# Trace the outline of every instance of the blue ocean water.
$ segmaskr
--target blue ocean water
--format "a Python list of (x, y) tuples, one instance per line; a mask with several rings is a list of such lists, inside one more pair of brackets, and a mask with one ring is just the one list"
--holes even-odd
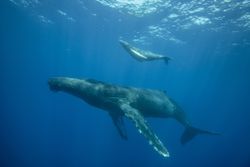
[[(4, 167), (85, 166), (169, 166), (173, 167), (190, 166), (225, 166), (232, 167), (239, 166), (246, 167), (250, 165), (250, 24), (250, 4), (249, 0), (239, 1), (227, 0), (219, 2), (195, 1), (163, 1), (159, 0), (126, 2), (127, 1), (107, 1), (103, 0), (93, 1), (70, 1), (6, 0), (0, 2), (0, 14), (1, 18), (0, 35), (0, 76), (1, 80), (0, 89), (0, 166)], [(168, 149), (170, 153), (170, 158), (163, 158), (149, 146), (148, 142), (139, 134), (134, 126), (129, 120), (125, 120), (129, 140), (125, 141), (120, 138), (108, 114), (102, 110), (91, 107), (79, 99), (63, 93), (55, 93), (50, 91), (47, 84), (48, 77), (65, 76), (80, 78), (92, 78), (115, 84), (163, 90), (180, 104), (195, 127), (220, 132), (222, 136), (198, 136), (185, 146), (180, 145), (180, 137), (184, 129), (178, 122), (172, 119), (159, 119), (153, 118), (147, 119), (150, 125)], [(173, 57), (168, 65), (160, 61), (141, 63), (132, 58), (120, 45), (118, 40), (122, 38), (136, 45), (135, 46)]]

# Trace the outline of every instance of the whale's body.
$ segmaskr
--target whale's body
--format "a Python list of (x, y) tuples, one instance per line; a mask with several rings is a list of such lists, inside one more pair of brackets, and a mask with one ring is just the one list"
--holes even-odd
[(119, 40), (119, 42), (122, 46), (132, 57), (141, 62), (145, 61), (160, 60), (164, 60), (167, 65), (168, 63), (168, 61), (172, 59), (169, 57), (154, 53), (149, 51), (143, 50), (133, 46), (127, 42), (123, 40)]
[(129, 87), (118, 86), (91, 79), (79, 79), (63, 77), (58, 77), (56, 78), (51, 78), (48, 82), (51, 90), (56, 91), (63, 91), (78, 97), (80, 98), (92, 106), (108, 111), (108, 112), (117, 128), (119, 133), (123, 139), (127, 139), (127, 135), (123, 123), (123, 116), (129, 118), (135, 125), (139, 132), (143, 134), (144, 136), (158, 153), (165, 157), (169, 157), (169, 153), (163, 144), (160, 140), (151, 129), (148, 125), (144, 117), (157, 117), (164, 118), (171, 117), (175, 119), (179, 122), (186, 127), (186, 129), (182, 137), (182, 143), (185, 143), (194, 137), (196, 134), (201, 133), (216, 134), (214, 133), (194, 128), (188, 122), (184, 113), (178, 105), (172, 100), (162, 91)]

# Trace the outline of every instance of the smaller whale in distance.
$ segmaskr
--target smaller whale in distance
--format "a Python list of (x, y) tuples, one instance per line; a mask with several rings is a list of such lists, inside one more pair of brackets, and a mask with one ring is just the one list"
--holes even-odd
[(127, 42), (123, 40), (119, 40), (119, 42), (123, 47), (132, 57), (141, 62), (146, 61), (160, 60), (164, 60), (167, 65), (168, 63), (168, 61), (172, 59), (169, 57), (158, 54), (148, 51), (137, 48), (131, 45)]

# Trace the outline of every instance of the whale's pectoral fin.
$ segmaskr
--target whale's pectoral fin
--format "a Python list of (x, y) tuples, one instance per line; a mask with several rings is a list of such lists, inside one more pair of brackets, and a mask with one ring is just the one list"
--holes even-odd
[(127, 134), (126, 130), (122, 116), (123, 115), (113, 114), (110, 113), (111, 119), (112, 117), (113, 122), (119, 133), (122, 138), (123, 139), (127, 140), (128, 138), (127, 139)]
[(148, 140), (150, 145), (152, 145), (155, 150), (160, 154), (165, 157), (169, 157), (169, 153), (168, 151), (160, 140), (147, 124), (145, 119), (144, 118), (137, 109), (134, 108), (129, 105), (130, 104), (124, 103), (126, 104), (121, 104), (121, 106), (120, 106), (123, 111), (125, 116), (131, 120), (132, 120), (135, 125), (138, 129), (140, 133), (142, 133), (147, 140)]

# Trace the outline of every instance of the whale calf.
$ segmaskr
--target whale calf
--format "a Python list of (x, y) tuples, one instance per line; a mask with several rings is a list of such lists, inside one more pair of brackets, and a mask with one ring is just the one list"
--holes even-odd
[(169, 57), (158, 54), (148, 51), (147, 51), (134, 47), (127, 42), (123, 40), (119, 40), (119, 42), (122, 46), (132, 57), (141, 62), (144, 61), (160, 60), (164, 60), (167, 65), (168, 63), (168, 61), (172, 59)]
[(172, 99), (167, 96), (165, 92), (150, 89), (146, 89), (131, 87), (120, 86), (107, 83), (99, 81), (92, 79), (80, 79), (64, 77), (56, 77), (54, 78), (50, 78), (48, 81), (49, 86), (52, 91), (62, 91), (78, 97), (83, 100), (90, 105), (104, 110), (108, 112), (112, 119), (114, 124), (118, 131), (120, 135), (123, 139), (127, 139), (127, 135), (123, 120), (124, 117), (129, 118), (134, 124), (138, 130), (148, 141), (158, 153), (164, 157), (169, 157), (169, 152), (161, 141), (149, 126), (145, 118), (146, 117), (166, 118), (170, 117), (175, 119), (182, 124), (186, 128), (181, 138), (181, 142), (184, 144), (190, 140), (198, 134), (206, 134), (217, 135), (217, 133), (207, 131), (195, 128), (191, 125), (187, 119), (185, 114), (181, 108)]

